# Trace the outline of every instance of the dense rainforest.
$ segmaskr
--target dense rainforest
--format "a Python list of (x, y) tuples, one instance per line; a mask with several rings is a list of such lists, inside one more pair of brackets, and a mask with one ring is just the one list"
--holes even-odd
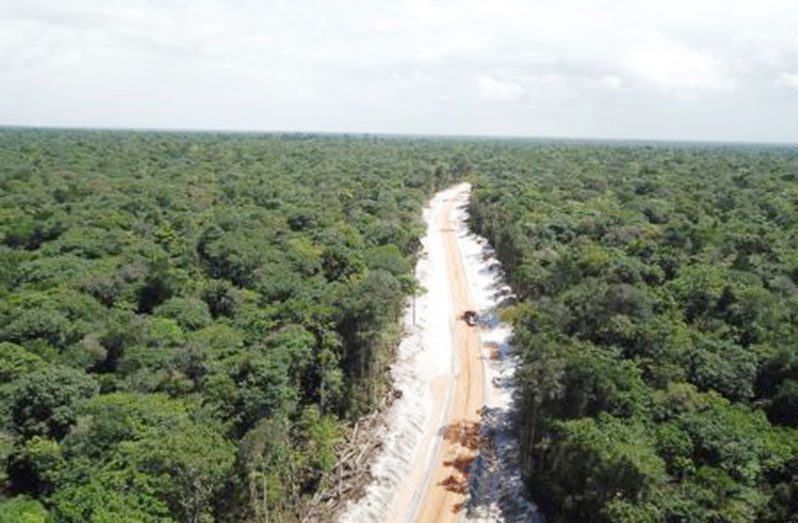
[(372, 409), (387, 390), (385, 371), (400, 333), (398, 319), (404, 298), (418, 289), (412, 271), (422, 232), (421, 208), (436, 188), (467, 178), (475, 182), (471, 205), (472, 227), (491, 241), (520, 300), (505, 312), (513, 324), (521, 365), (517, 377), (518, 427), (529, 490), (551, 521), (626, 522), (667, 521), (798, 521), (798, 152), (796, 148), (623, 144), (335, 136), (23, 130), (4, 129), (0, 137), (0, 522), (248, 521), (297, 519), (308, 499), (326, 484), (338, 440), (351, 422)]
[(776, 147), (509, 144), (493, 157), (483, 159), (471, 203), (472, 225), (492, 242), (520, 301), (509, 313), (521, 362), (517, 382), (523, 466), (532, 495), (552, 522), (695, 522), (798, 521), (798, 148)]
[(346, 423), (369, 411), (386, 390), (384, 372), (399, 333), (398, 317), (405, 297), (416, 288), (412, 269), (423, 227), (420, 211), (434, 189), (458, 174), (456, 163), (440, 164), (442, 147), (422, 141), (341, 137), (22, 130), (0, 130), (0, 521), (131, 522), (264, 520), (289, 521), (298, 516), (304, 500), (324, 485), (324, 474), (335, 462), (334, 445)]

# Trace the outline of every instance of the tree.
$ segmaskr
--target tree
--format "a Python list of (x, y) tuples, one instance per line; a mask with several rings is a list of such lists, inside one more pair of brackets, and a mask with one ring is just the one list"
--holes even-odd
[(37, 501), (24, 496), (19, 496), (1, 501), (0, 502), (0, 523), (46, 523), (49, 519), (47, 510)]
[(0, 342), (0, 384), (4, 384), (9, 383), (27, 374), (44, 366), (45, 362), (39, 357), (20, 346), (12, 343), (4, 342)]
[(80, 371), (64, 367), (52, 366), (26, 375), (20, 379), (11, 399), (11, 411), (15, 432), (25, 439), (35, 436), (42, 436), (60, 439), (64, 437), (77, 418), (77, 410), (80, 402), (97, 394), (99, 387), (94, 379)]
[(79, 425), (64, 441), (64, 453), (67, 458), (62, 470), (59, 484), (53, 495), (58, 513), (68, 521), (78, 520), (105, 521), (118, 517), (128, 520), (162, 520), (166, 515), (176, 520), (196, 522), (211, 515), (213, 497), (222, 489), (233, 461), (233, 447), (210, 422), (196, 423), (191, 418), (185, 404), (160, 395), (126, 394), (117, 393), (94, 398), (83, 406)]
[(211, 321), (211, 317), (207, 305), (203, 301), (192, 298), (171, 298), (154, 309), (154, 315), (163, 317), (175, 320), (180, 327), (188, 331), (196, 330), (207, 326)]

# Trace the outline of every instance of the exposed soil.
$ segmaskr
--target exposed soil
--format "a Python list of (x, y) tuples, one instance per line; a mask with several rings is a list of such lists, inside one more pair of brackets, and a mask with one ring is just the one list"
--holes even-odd
[(454, 316), (454, 343), (458, 362), (452, 390), (452, 399), (447, 418), (447, 424), (442, 433), (443, 439), (438, 454), (434, 459), (425, 491), (422, 496), (415, 522), (436, 522), (457, 521), (467, 499), (469, 466), (477, 457), (480, 438), (480, 414), (483, 403), (483, 370), (480, 351), (481, 344), (479, 328), (470, 326), (460, 319), (465, 311), (475, 309), (457, 240), (457, 229), (451, 224), (454, 207), (463, 203), (464, 192), (458, 192), (442, 209), (436, 221), (442, 234)]
[[(518, 469), (518, 450), (511, 424), (513, 376), (517, 363), (509, 343), (511, 329), (500, 320), (499, 309), (512, 304), (515, 296), (504, 281), (501, 267), (487, 241), (468, 232), (466, 205), (471, 187), (463, 183), (436, 194), (424, 214), (428, 232), (422, 241), (424, 249), (415, 273), (427, 292), (417, 298), (418, 314), (405, 314), (406, 334), (391, 372), (400, 395), (385, 416), (386, 423), (378, 425), (377, 438), (381, 443), (368, 475), (371, 481), (345, 508), (339, 518), (340, 523), (371, 523), (540, 521), (534, 506), (526, 500), (525, 488)], [(464, 311), (478, 311), (479, 317), (476, 327), (464, 322)]]

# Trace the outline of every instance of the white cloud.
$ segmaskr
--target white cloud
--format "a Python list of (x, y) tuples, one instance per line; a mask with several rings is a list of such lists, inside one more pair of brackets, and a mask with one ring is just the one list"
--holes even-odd
[(622, 90), (624, 88), (624, 84), (623, 80), (619, 77), (614, 75), (606, 75), (599, 78), (599, 83), (603, 86), (611, 90), (616, 91)]
[(625, 54), (623, 64), (630, 74), (664, 92), (688, 94), (697, 91), (721, 91), (733, 89), (737, 86), (737, 80), (725, 60), (720, 57), (718, 52), (708, 49), (693, 49), (674, 42), (660, 42), (653, 44), (634, 47)]
[(782, 72), (776, 81), (777, 85), (798, 89), (798, 73)]
[(790, 0), (507, 0), (135, 0), (98, 2), (94, 0), (0, 0), (0, 124), (242, 128), (292, 130), (422, 132), (694, 138), (798, 139), (789, 122), (798, 117), (795, 98), (785, 97), (780, 87), (795, 87), (798, 64), (798, 3)]
[(488, 75), (481, 75), (478, 79), (478, 87), (480, 95), (484, 98), (489, 100), (504, 101), (513, 101), (518, 100), (526, 94), (526, 89), (517, 83), (509, 81), (505, 81), (499, 80)]

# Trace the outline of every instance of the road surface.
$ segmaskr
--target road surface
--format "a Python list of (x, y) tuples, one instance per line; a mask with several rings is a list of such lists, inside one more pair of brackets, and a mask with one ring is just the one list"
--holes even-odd
[(468, 487), (467, 468), (477, 456), (480, 431), (480, 411), (484, 403), (483, 374), (479, 328), (468, 326), (461, 318), (464, 311), (475, 309), (464, 267), (452, 214), (457, 205), (465, 203), (468, 197), (468, 186), (462, 186), (441, 208), (435, 221), (443, 243), (453, 311), (452, 325), (455, 360), (454, 375), (449, 377), (444, 387), (434, 387), (434, 399), (438, 404), (448, 401), (444, 425), (437, 436), (438, 449), (427, 466), (426, 473), (420, 479), (423, 483), (416, 492), (415, 503), (411, 504), (404, 520), (420, 523), (459, 521), (463, 515)]
[[(425, 250), (416, 267), (417, 276), (427, 291), (418, 300), (421, 312), (418, 325), (405, 316), (406, 335), (399, 347), (393, 376), (404, 396), (393, 405), (384, 434), (384, 450), (372, 467), (373, 479), (364, 496), (351, 506), (340, 519), (341, 523), (403, 523), (452, 522), (465, 520), (465, 502), (470, 503), (469, 521), (488, 522), (502, 520), (539, 522), (535, 506), (526, 499), (524, 482), (519, 471), (517, 441), (502, 427), (511, 414), (512, 387), (507, 385), (515, 372), (515, 361), (509, 357), (509, 327), (494, 321), (488, 326), (470, 327), (460, 318), (465, 310), (494, 311), (497, 306), (497, 294), (512, 292), (503, 280), (498, 262), (486, 242), (469, 234), (462, 222), (464, 214), (459, 207), (469, 201), (470, 185), (460, 184), (435, 194), (424, 216), (428, 231), (422, 241)], [(492, 451), (479, 458), (479, 466), (471, 468), (476, 477), (468, 478), (466, 472), (480, 450)], [(480, 449), (480, 434), (486, 430), (495, 436)], [(482, 352), (483, 342), (492, 348)]]

